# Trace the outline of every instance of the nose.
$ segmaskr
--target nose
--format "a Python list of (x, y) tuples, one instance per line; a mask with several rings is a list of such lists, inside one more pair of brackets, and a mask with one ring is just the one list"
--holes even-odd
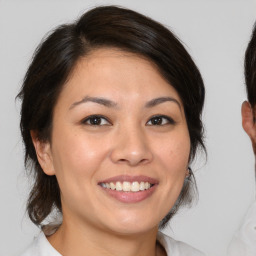
[(127, 128), (117, 133), (113, 142), (113, 146), (111, 154), (111, 159), (114, 163), (125, 164), (131, 166), (135, 166), (148, 163), (152, 161), (153, 157), (152, 150), (151, 152), (150, 144), (145, 133), (142, 128), (131, 128), (125, 127)]

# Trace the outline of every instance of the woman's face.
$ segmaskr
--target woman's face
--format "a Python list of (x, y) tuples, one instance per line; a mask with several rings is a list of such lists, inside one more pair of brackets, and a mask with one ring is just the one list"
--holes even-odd
[(182, 103), (175, 89), (166, 82), (151, 62), (139, 56), (119, 50), (111, 49), (98, 49), (79, 61), (70, 78), (63, 88), (55, 108), (53, 118), (52, 139), (50, 144), (44, 148), (47, 152), (46, 157), (42, 166), (47, 175), (56, 175), (60, 188), (63, 213), (63, 217), (70, 220), (80, 226), (89, 225), (106, 231), (124, 234), (132, 234), (146, 231), (156, 228), (161, 220), (171, 209), (179, 195), (186, 175), (190, 148), (190, 140)]

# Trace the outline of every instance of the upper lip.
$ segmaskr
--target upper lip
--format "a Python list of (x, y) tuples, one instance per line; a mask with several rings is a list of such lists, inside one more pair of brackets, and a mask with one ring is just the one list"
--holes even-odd
[(109, 183), (113, 182), (114, 183), (119, 181), (120, 182), (128, 181), (129, 182), (136, 182), (134, 181), (143, 182), (149, 182), (151, 184), (157, 184), (158, 182), (157, 180), (151, 177), (146, 176), (142, 175), (135, 176), (125, 175), (120, 175), (118, 176), (110, 177), (110, 178), (103, 180), (100, 181), (99, 184), (102, 183)]

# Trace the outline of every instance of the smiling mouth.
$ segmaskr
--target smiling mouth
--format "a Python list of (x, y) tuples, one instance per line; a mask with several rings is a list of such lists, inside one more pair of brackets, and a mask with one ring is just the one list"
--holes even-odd
[(154, 186), (154, 184), (147, 182), (140, 181), (142, 182), (136, 181), (131, 182), (127, 181), (118, 181), (116, 182), (112, 182), (106, 183), (108, 182), (103, 182), (99, 183), (100, 186), (106, 189), (125, 192), (135, 192), (144, 191), (149, 189)]

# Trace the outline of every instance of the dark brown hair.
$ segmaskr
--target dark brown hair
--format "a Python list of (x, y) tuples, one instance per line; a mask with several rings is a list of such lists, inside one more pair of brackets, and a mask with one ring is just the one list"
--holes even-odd
[(245, 57), (244, 68), (246, 87), (248, 100), (250, 103), (252, 107), (254, 107), (256, 103), (256, 22), (255, 24), (252, 33), (251, 38), (246, 50)]
[[(147, 17), (128, 9), (112, 6), (95, 8), (82, 15), (78, 21), (70, 24), (60, 26), (47, 37), (36, 50), (27, 72), (20, 92), (18, 96), (22, 101), (20, 126), (25, 148), (25, 165), (30, 167), (36, 178), (28, 200), (27, 208), (30, 219), (37, 225), (41, 225), (43, 220), (56, 208), (61, 212), (60, 190), (55, 176), (47, 176), (43, 171), (38, 161), (29, 131), (35, 131), (39, 140), (44, 141), (51, 141), (51, 132), (53, 111), (63, 86), (80, 58), (86, 56), (92, 51), (98, 48), (112, 47), (137, 54), (146, 58), (157, 66), (162, 75), (178, 93), (183, 103), (191, 142), (190, 161), (193, 159), (199, 146), (204, 149), (203, 138), (203, 129), (201, 118), (205, 92), (202, 78), (198, 69), (192, 59), (178, 39), (167, 28)], [(181, 193), (175, 205), (167, 216), (160, 224), (162, 228), (177, 210), (181, 204), (188, 203), (191, 199), (190, 189), (193, 184), (193, 174), (190, 179), (186, 179)]]

